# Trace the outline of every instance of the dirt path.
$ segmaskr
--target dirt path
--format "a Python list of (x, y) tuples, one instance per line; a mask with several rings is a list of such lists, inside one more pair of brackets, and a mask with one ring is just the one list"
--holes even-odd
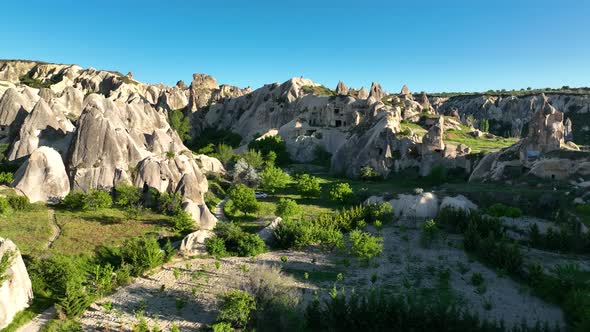
[(41, 330), (48, 322), (56, 317), (57, 313), (54, 307), (52, 306), (34, 318), (26, 324), (18, 328), (15, 332), (37, 332)]
[(49, 249), (61, 234), (61, 230), (58, 224), (56, 219), (55, 210), (51, 209), (48, 210), (49, 215), (50, 223), (53, 230), (52, 236), (49, 240), (46, 246)]
[(214, 209), (213, 213), (216, 218), (220, 221), (227, 222), (228, 220), (227, 216), (225, 215), (223, 210), (224, 206), (227, 202), (229, 199), (229, 195), (222, 200), (222, 201), (218, 203)]

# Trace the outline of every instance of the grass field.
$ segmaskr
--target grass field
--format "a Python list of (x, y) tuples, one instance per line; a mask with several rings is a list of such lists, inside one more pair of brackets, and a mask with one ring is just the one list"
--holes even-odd
[(111, 208), (94, 211), (72, 211), (60, 210), (56, 211), (56, 215), (57, 223), (61, 229), (62, 233), (54, 243), (51, 250), (57, 252), (73, 255), (80, 254), (93, 254), (95, 249), (102, 245), (117, 245), (121, 243), (126, 239), (150, 233), (160, 233), (171, 234), (169, 219), (167, 216), (154, 213), (148, 210), (144, 210), (138, 215), (136, 219), (131, 219), (127, 217), (124, 211)]
[(44, 251), (46, 243), (50, 239), (52, 232), (49, 222), (49, 210), (45, 205), (39, 204), (32, 204), (28, 210), (24, 211), (17, 211), (11, 212), (6, 215), (0, 217), (0, 237), (11, 239), (18, 247), (23, 255), (38, 255)]
[(451, 129), (445, 132), (444, 139), (445, 144), (448, 143), (457, 145), (460, 144), (466, 145), (470, 147), (473, 153), (478, 153), (483, 152), (487, 153), (496, 151), (514, 144), (518, 141), (518, 138), (502, 138), (504, 137), (488, 138), (483, 137), (477, 138), (472, 136), (466, 131)]

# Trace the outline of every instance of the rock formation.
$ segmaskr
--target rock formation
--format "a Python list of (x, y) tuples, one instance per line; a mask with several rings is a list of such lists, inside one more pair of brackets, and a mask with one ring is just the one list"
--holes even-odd
[(436, 121), (430, 128), (427, 133), (424, 137), (422, 141), (422, 153), (424, 154), (444, 150), (445, 146), (443, 141), (444, 127), (444, 119), (441, 115)]
[(380, 101), (385, 97), (385, 94), (382, 89), (380, 84), (373, 82), (370, 89), (369, 98), (375, 98), (375, 100)]
[(348, 95), (349, 91), (348, 87), (342, 82), (340, 80), (338, 83), (335, 91), (337, 95), (344, 96)]
[(30, 302), (33, 298), (32, 284), (27, 271), (19, 250), (11, 240), (0, 238), (0, 259), (6, 255), (11, 263), (5, 271), (0, 271), (0, 330), (9, 325), (17, 313), (28, 307)]
[(63, 161), (59, 153), (50, 147), (42, 146), (34, 151), (30, 156), (20, 167), (14, 175), (14, 179), (13, 186), (22, 191), (28, 197), (31, 202), (43, 202), (56, 203), (70, 192), (70, 184)]
[(191, 233), (185, 237), (182, 241), (180, 246), (179, 253), (186, 256), (190, 256), (206, 254), (205, 240), (210, 237), (214, 236), (214, 233), (208, 230), (198, 230), (198, 231)]

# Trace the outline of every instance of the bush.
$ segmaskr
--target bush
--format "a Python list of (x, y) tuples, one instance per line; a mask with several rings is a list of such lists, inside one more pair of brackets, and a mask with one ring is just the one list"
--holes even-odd
[(137, 207), (140, 205), (141, 195), (140, 189), (134, 186), (125, 184), (122, 184), (115, 187), (115, 204), (120, 207), (124, 208), (128, 208)]
[(381, 178), (381, 174), (373, 169), (371, 166), (365, 166), (361, 168), (359, 175), (362, 180), (375, 180)]
[(368, 233), (357, 230), (353, 230), (349, 236), (349, 240), (351, 244), (351, 250), (353, 254), (360, 258), (365, 260), (369, 260), (374, 257), (378, 255), (382, 252), (383, 248), (382, 239), (374, 236)]
[(423, 247), (431, 247), (432, 243), (438, 240), (440, 232), (436, 223), (434, 220), (428, 220), (421, 226), (421, 233), (420, 242)]
[(259, 204), (257, 201), (254, 190), (242, 184), (238, 184), (233, 188), (229, 191), (230, 199), (232, 200), (235, 210), (240, 211), (245, 214), (257, 212), (259, 209)]
[(15, 251), (10, 250), (8, 250), (4, 252), (0, 258), (0, 287), (2, 286), (4, 282), (8, 280), (9, 276), (6, 273), (9, 267), (12, 266), (13, 260), (16, 255)]
[(249, 150), (245, 152), (241, 155), (242, 159), (244, 159), (248, 165), (255, 169), (259, 169), (264, 165), (264, 161), (263, 156), (260, 151), (249, 149)]
[(244, 291), (235, 290), (231, 290), (222, 295), (217, 321), (220, 323), (229, 323), (232, 327), (241, 329), (245, 328), (250, 320), (252, 312), (256, 310), (256, 305), (253, 297)]
[(13, 209), (19, 211), (25, 210), (30, 207), (30, 202), (27, 196), (13, 195), (8, 195), (7, 198), (10, 205)]
[(10, 210), (10, 205), (8, 199), (3, 197), (0, 197), (0, 215), (2, 215), (7, 214)]
[(9, 172), (0, 172), (0, 184), (6, 185), (10, 185), (13, 181), (13, 173)]
[(368, 222), (373, 223), (377, 221), (386, 222), (393, 220), (394, 214), (393, 207), (388, 202), (384, 202), (380, 204), (374, 203), (376, 204), (368, 204), (366, 208), (367, 208), (367, 212), (365, 218)]
[(85, 209), (86, 205), (86, 198), (87, 198), (85, 193), (81, 191), (71, 191), (61, 200), (60, 205), (65, 208), (71, 210), (80, 210)]
[(223, 257), (227, 256), (227, 251), (225, 245), (225, 243), (223, 239), (217, 236), (212, 236), (214, 237), (207, 238), (205, 241), (205, 246), (208, 254), (220, 258), (218, 257)]
[(194, 227), (195, 223), (190, 214), (185, 211), (180, 210), (176, 215), (172, 217), (172, 219), (174, 230), (182, 234), (189, 233), (193, 230), (194, 230)]
[(522, 212), (519, 208), (507, 206), (501, 203), (496, 203), (486, 209), (486, 213), (492, 216), (497, 217), (503, 217), (518, 218), (522, 216)]
[(262, 253), (265, 251), (266, 246), (261, 237), (257, 234), (252, 234), (243, 232), (238, 240), (237, 251), (238, 255), (242, 257), (252, 257)]
[(219, 322), (219, 323), (212, 324), (211, 327), (212, 332), (231, 332), (235, 331), (230, 323), (223, 322)]
[(217, 158), (222, 163), (227, 166), (229, 162), (232, 161), (235, 156), (235, 154), (232, 147), (228, 145), (222, 143), (217, 145), (215, 154), (212, 155)]
[(309, 197), (316, 197), (320, 195), (321, 189), (320, 183), (318, 178), (307, 174), (303, 174), (297, 178), (296, 184), (295, 186), (298, 191), (302, 196)]
[(287, 220), (296, 217), (300, 217), (304, 211), (302, 209), (294, 200), (285, 198), (281, 198), (277, 204), (275, 214), (280, 217), (284, 220)]
[(175, 215), (179, 214), (182, 209), (182, 196), (178, 193), (170, 193), (164, 192), (159, 195), (158, 200), (158, 208), (159, 212), (169, 215)]
[(304, 220), (298, 221), (287, 219), (280, 223), (273, 231), (273, 245), (282, 249), (299, 248), (313, 244), (315, 240), (315, 233), (313, 223)]
[(237, 255), (242, 257), (251, 256), (255, 256), (265, 251), (265, 244), (258, 234), (252, 234), (242, 231), (240, 227), (232, 223), (218, 223), (214, 230), (216, 236), (211, 238), (210, 242), (206, 242), (206, 246), (209, 254), (216, 256), (223, 256), (227, 254)]
[(280, 166), (286, 165), (290, 163), (290, 158), (286, 148), (286, 143), (278, 136), (267, 136), (263, 138), (258, 140), (254, 140), (249, 143), (248, 148), (258, 151), (265, 157), (272, 151), (276, 154), (276, 158), (275, 163)]
[(86, 195), (85, 203), (84, 205), (84, 209), (91, 209), (96, 210), (102, 208), (109, 208), (112, 204), (112, 199), (110, 193), (101, 190), (95, 189), (91, 189)]
[(353, 191), (349, 184), (347, 183), (336, 183), (330, 190), (329, 195), (331, 200), (341, 202), (345, 202), (351, 199), (353, 195)]
[(424, 178), (425, 182), (426, 182), (432, 185), (440, 185), (446, 182), (447, 180), (447, 171), (445, 167), (441, 165), (437, 165), (431, 169), (428, 175)]
[(124, 242), (120, 249), (121, 260), (130, 265), (130, 272), (132, 276), (137, 276), (164, 263), (164, 258), (165, 254), (155, 238), (151, 237), (138, 237), (140, 238), (129, 239)]
[(278, 189), (282, 189), (286, 187), (290, 179), (289, 175), (279, 168), (272, 165), (268, 165), (260, 174), (262, 187), (269, 192), (274, 193)]

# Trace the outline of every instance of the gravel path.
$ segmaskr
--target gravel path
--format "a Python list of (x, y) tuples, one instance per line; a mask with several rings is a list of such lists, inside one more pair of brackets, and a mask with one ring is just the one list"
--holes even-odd
[(49, 249), (61, 234), (61, 230), (58, 224), (57, 223), (55, 211), (56, 210), (50, 209), (48, 211), (51, 228), (53, 229), (53, 233), (46, 246)]
[(214, 209), (213, 213), (216, 218), (220, 221), (226, 222), (229, 220), (228, 219), (223, 210), (224, 206), (227, 202), (229, 200), (229, 196), (226, 196), (222, 201), (218, 203)]
[(15, 331), (20, 332), (37, 332), (41, 330), (48, 322), (56, 317), (57, 313), (54, 307), (52, 306), (34, 318), (26, 324), (20, 327)]

